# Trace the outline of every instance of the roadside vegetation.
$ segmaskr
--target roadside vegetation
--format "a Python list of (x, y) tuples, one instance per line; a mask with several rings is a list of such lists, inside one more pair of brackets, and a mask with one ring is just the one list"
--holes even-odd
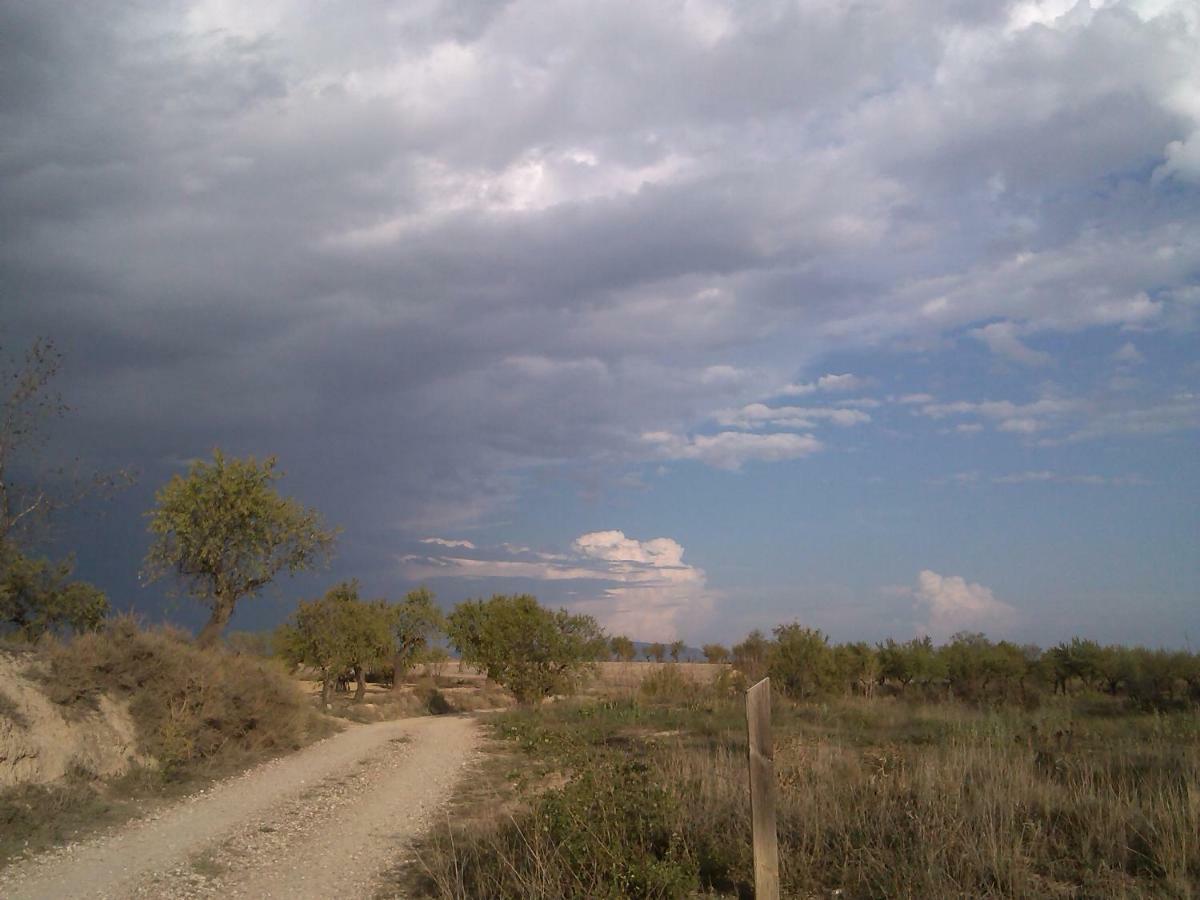
[(753, 880), (742, 689), (751, 677), (772, 677), (783, 895), (802, 897), (1192, 897), (1200, 890), (1200, 720), (1191, 655), (1070, 641), (1043, 653), (990, 642), (981, 635), (961, 635), (939, 648), (924, 639), (901, 644), (831, 646), (821, 633), (789, 624), (769, 638), (759, 633), (728, 651), (736, 666), (714, 666), (712, 682), (699, 686), (684, 666), (660, 665), (635, 689), (503, 714), (492, 725), (498, 742), (521, 761), (512, 763), (507, 784), (518, 801), (499, 816), (444, 826), (425, 843), (407, 887), (431, 897), (751, 897)]

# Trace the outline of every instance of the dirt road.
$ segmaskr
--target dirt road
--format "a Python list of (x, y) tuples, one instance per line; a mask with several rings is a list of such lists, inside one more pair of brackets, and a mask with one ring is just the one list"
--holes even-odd
[(451, 795), (466, 766), (477, 756), (478, 725), (465, 716), (411, 719), (360, 726), (218, 784), (163, 811), (98, 838), (12, 866), (0, 875), (0, 896), (7, 898), (180, 898), (203, 897), (290, 898), (370, 898), (384, 870), (395, 864), (405, 845), (428, 828)]

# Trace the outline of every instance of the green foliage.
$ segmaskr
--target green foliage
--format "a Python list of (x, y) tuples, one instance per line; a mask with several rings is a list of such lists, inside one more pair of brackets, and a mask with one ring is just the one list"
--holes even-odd
[(306, 665), (317, 669), (322, 675), (322, 699), (327, 703), (330, 688), (338, 675), (353, 670), (362, 677), (367, 669), (383, 664), (394, 652), (394, 610), (383, 601), (365, 602), (359, 599), (357, 580), (334, 585), (321, 599), (300, 602), (296, 611), (277, 631), (276, 640), (281, 656), (292, 666)]
[(468, 600), (458, 605), (448, 618), (447, 633), (463, 662), (481, 669), (488, 677), (512, 691), (519, 703), (528, 704), (554, 694), (571, 692), (592, 663), (607, 654), (607, 641), (592, 617), (545, 609), (530, 595), (495, 595), (489, 600)]
[(721, 644), (713, 643), (703, 645), (702, 651), (707, 662), (711, 664), (719, 664), (724, 662), (729, 656), (729, 650)]
[(612, 653), (617, 659), (627, 662), (632, 661), (636, 655), (636, 649), (632, 640), (625, 636), (615, 636), (610, 639), (609, 644)]
[(394, 645), (393, 663), (394, 671), (393, 677), (396, 683), (419, 661), (434, 637), (445, 630), (445, 617), (435, 603), (433, 593), (423, 586), (409, 592), (404, 599), (391, 610)]
[[(919, 704), (849, 698), (813, 704), (778, 704), (774, 713), (782, 897), (1191, 897), (1200, 879), (1194, 836), (1200, 832), (1200, 807), (1192, 802), (1200, 772), (1200, 719), (1194, 711), (1114, 714), (1111, 698), (1077, 698), (1059, 698), (1034, 713), (1015, 708), (948, 703)], [(557, 773), (568, 785), (527, 798), (528, 809), (502, 813), (489, 825), (446, 825), (421, 851), (432, 895), (446, 897), (750, 897), (753, 874), (741, 703), (714, 704), (709, 709), (612, 701), (590, 704), (564, 703), (500, 716), (496, 729), (523, 758), (522, 772)], [(631, 883), (623, 895), (610, 874), (634, 869), (639, 862), (668, 865), (669, 881)], [(622, 808), (648, 790), (654, 813), (647, 828)], [(626, 840), (619, 831), (669, 836), (665, 843)], [(630, 785), (623, 797), (608, 794), (609, 780)], [(572, 854), (576, 846), (593, 855), (581, 861)], [(645, 767), (646, 778), (622, 767)]]
[(306, 569), (328, 557), (334, 541), (334, 533), (324, 528), (317, 512), (279, 495), (274, 484), (280, 477), (274, 456), (260, 463), (252, 456), (245, 459), (228, 458), (215, 449), (212, 462), (195, 461), (186, 477), (177, 475), (156, 493), (156, 509), (149, 513), (149, 530), (156, 538), (146, 557), (146, 572), (152, 579), (172, 574), (180, 578), (187, 592), (209, 608), (212, 614), (199, 639), (202, 646), (214, 645), (240, 598), (255, 595), (282, 571), (293, 572)]
[(749, 634), (744, 640), (732, 648), (732, 654), (733, 666), (744, 675), (749, 683), (753, 684), (766, 676), (768, 657), (770, 650), (770, 642), (762, 632), (756, 629)]
[(662, 662), (666, 655), (667, 649), (664, 644), (655, 642), (645, 648), (645, 653), (647, 660), (653, 660), (657, 662)]
[(834, 657), (828, 644), (828, 639), (821, 631), (792, 623), (774, 628), (775, 641), (768, 656), (768, 671), (772, 687), (795, 699), (806, 699), (831, 690), (835, 685)]
[(102, 624), (110, 608), (104, 593), (90, 583), (70, 580), (73, 565), (69, 562), (52, 563), (46, 560), (29, 558), (11, 545), (0, 544), (0, 623), (10, 627), (25, 641), (34, 641), (49, 632), (57, 632), (65, 628), (78, 632), (93, 630)]
[(679, 662), (681, 653), (687, 648), (683, 640), (677, 640), (671, 643), (669, 650), (672, 661)]

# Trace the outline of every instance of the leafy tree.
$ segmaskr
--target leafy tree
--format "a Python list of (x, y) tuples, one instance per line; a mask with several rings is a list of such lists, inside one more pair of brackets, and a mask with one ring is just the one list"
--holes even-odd
[(890, 639), (878, 648), (881, 678), (899, 682), (902, 687), (907, 688), (909, 684), (928, 685), (944, 675), (943, 663), (929, 636), (924, 636), (899, 644)]
[(678, 662), (682, 653), (686, 648), (685, 642), (681, 640), (677, 640), (671, 643), (669, 650), (671, 658), (674, 662)]
[(78, 632), (94, 630), (102, 624), (109, 608), (107, 597), (98, 588), (84, 581), (71, 581), (72, 566), (69, 561), (54, 563), (44, 559), (33, 559), (23, 554), (13, 546), (0, 543), (0, 621), (14, 629), (24, 640), (35, 641), (46, 633), (68, 628)]
[(719, 664), (725, 661), (729, 655), (729, 651), (722, 644), (713, 643), (703, 645), (702, 651), (707, 662), (711, 664)]
[(991, 642), (982, 633), (960, 632), (952, 636), (951, 641), (940, 649), (939, 656), (945, 666), (950, 689), (959, 697), (975, 697), (986, 685), (986, 668), (987, 660), (992, 648)]
[(1102, 681), (1107, 692), (1115, 697), (1122, 686), (1127, 687), (1136, 681), (1138, 674), (1138, 657), (1130, 648), (1113, 645), (1102, 648), (1095, 656), (1095, 672)]
[(228, 458), (215, 449), (212, 462), (195, 461), (186, 477), (177, 475), (156, 493), (157, 508), (149, 513), (151, 533), (157, 537), (146, 558), (146, 571), (152, 580), (172, 573), (182, 581), (188, 593), (210, 609), (210, 618), (198, 637), (199, 646), (213, 646), (242, 598), (255, 595), (282, 571), (291, 573), (308, 568), (328, 557), (334, 541), (334, 532), (325, 529), (317, 512), (279, 495), (273, 484), (280, 478), (274, 456), (260, 463), (252, 456), (245, 459)]
[(589, 616), (568, 614), (565, 610), (552, 611), (543, 607), (530, 595), (495, 595), (489, 600), (468, 600), (458, 605), (448, 618), (447, 632), (453, 646), (459, 651), (462, 661), (483, 670), (489, 678), (511, 690), (521, 705), (533, 703), (553, 694), (571, 691), (580, 677), (594, 661), (607, 655), (607, 641), (594, 619)]
[(632, 661), (636, 654), (636, 649), (632, 640), (625, 636), (615, 636), (610, 639), (609, 644), (612, 654), (620, 660), (626, 662)]
[(880, 659), (874, 649), (864, 642), (841, 644), (833, 648), (833, 668), (837, 682), (848, 692), (856, 692), (866, 696), (872, 695), (880, 674)]
[(331, 689), (340, 675), (353, 670), (357, 680), (356, 702), (365, 697), (365, 671), (386, 661), (394, 649), (392, 612), (388, 605), (380, 601), (369, 603), (359, 600), (357, 580), (334, 585), (321, 599), (300, 602), (296, 611), (275, 635), (281, 654), (292, 666), (306, 665), (316, 668), (321, 675), (323, 703), (328, 703)]
[(735, 645), (732, 649), (733, 667), (743, 673), (752, 684), (766, 676), (768, 658), (770, 651), (771, 643), (760, 630), (755, 629), (740, 643)]
[(1068, 686), (1072, 679), (1078, 678), (1086, 685), (1097, 677), (1097, 666), (1101, 652), (1100, 646), (1093, 641), (1075, 638), (1069, 643), (1059, 643), (1048, 652), (1056, 690), (1066, 694)]
[(775, 641), (768, 656), (768, 673), (774, 686), (787, 695), (800, 699), (806, 699), (828, 690), (835, 684), (833, 660), (827, 637), (820, 631), (792, 623), (774, 628)]
[(403, 600), (392, 608), (392, 630), (395, 644), (393, 656), (393, 688), (399, 691), (402, 678), (419, 659), (435, 635), (442, 632), (445, 627), (445, 617), (434, 601), (434, 595), (429, 589), (422, 586), (409, 592)]
[(662, 663), (668, 650), (664, 644), (655, 642), (646, 647), (645, 650), (646, 659)]
[(108, 601), (102, 591), (87, 582), (70, 580), (73, 569), (72, 560), (53, 561), (35, 556), (28, 548), (43, 536), (52, 514), (92, 493), (128, 480), (127, 474), (97, 475), (83, 482), (61, 467), (45, 472), (42, 465), (46, 421), (63, 416), (69, 409), (51, 386), (61, 367), (61, 357), (51, 340), (35, 339), (20, 362), (0, 366), (0, 622), (27, 640), (35, 640), (46, 632), (69, 628), (79, 632), (96, 628), (108, 612)]

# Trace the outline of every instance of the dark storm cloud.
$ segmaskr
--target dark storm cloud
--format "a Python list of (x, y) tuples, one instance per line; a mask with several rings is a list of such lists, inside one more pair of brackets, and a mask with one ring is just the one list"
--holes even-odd
[(65, 345), (77, 440), (107, 459), (133, 458), (155, 474), (218, 443), (234, 451), (280, 452), (309, 493), (363, 533), (478, 523), (520, 495), (523, 479), (543, 465), (612, 468), (658, 458), (644, 432), (686, 433), (720, 410), (762, 398), (831, 346), (939, 334), (997, 318), (1020, 320), (1025, 333), (1127, 323), (1162, 326), (1200, 265), (1192, 184), (1184, 170), (1152, 176), (1172, 141), (1185, 142), (1200, 125), (1192, 94), (1198, 30), (1184, 3), (1155, 17), (1125, 6), (1029, 25), (1010, 4), (936, 3), (840, 7), (823, 4), (200, 4), (4, 4), (0, 66), (0, 290), (11, 341), (47, 332)]

